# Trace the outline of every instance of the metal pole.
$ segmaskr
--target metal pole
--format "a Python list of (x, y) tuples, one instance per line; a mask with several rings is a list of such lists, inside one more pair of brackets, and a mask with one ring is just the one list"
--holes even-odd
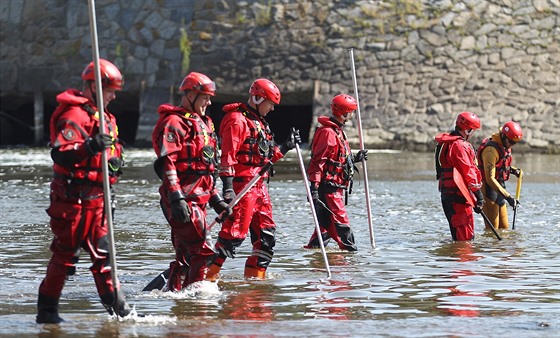
[[(358, 90), (357, 83), (355, 65), (354, 59), (353, 48), (349, 48), (349, 52), (351, 61), (352, 69), (352, 75), (354, 87), (354, 91), (357, 104), (357, 110), (358, 130), (360, 146), (360, 150), (364, 150), (364, 146), (362, 129), (362, 125), (360, 109)], [(374, 231), (372, 221), (372, 214), (370, 202), (369, 191), (369, 187), (366, 162), (365, 158), (363, 158), (362, 161), (364, 184), (367, 212), (369, 229), (370, 233), (370, 238), (372, 247), (375, 248), (375, 242)]]
[(37, 145), (43, 143), (44, 131), (43, 132), (44, 118), (44, 101), (43, 94), (40, 88), (36, 88), (34, 92), (34, 119), (33, 123), (34, 131), (34, 144)]
[[(232, 209), (244, 196), (262, 177), (265, 173), (269, 170), (273, 163), (269, 162), (262, 167), (257, 175), (255, 175), (233, 199), (227, 206)], [(223, 212), (210, 224), (208, 229), (211, 229), (217, 223), (223, 221), (222, 216), (225, 213)]]
[(320, 246), (324, 261), (327, 274), (327, 278), (331, 278), (331, 272), (323, 241), (319, 224), (314, 204), (312, 198), (311, 192), (303, 160), (300, 149), (299, 144), (296, 143), (295, 148), (298, 156), (299, 162), (300, 167), (305, 185), (307, 196), (310, 206), (315, 226), (315, 229)]
[[(520, 195), (521, 185), (523, 176), (523, 172), (520, 168), (519, 176), (517, 179), (516, 197), (515, 197), (517, 201), (519, 201)], [(518, 206), (516, 203), (513, 209), (514, 210), (512, 226), (512, 230), (515, 230), (516, 216)]]
[[(465, 182), (463, 177), (456, 168), (453, 168), (453, 179), (459, 190), (465, 198), (467, 203), (472, 207), (476, 207), (476, 202), (472, 192), (468, 188)], [(498, 240), (503, 240), (499, 234), (494, 226), (485, 213), (481, 210), (480, 214), (482, 215), (484, 220), (488, 225)]]
[[(109, 180), (107, 154), (106, 150), (101, 151), (102, 161), (103, 188), (104, 196), (104, 204), (106, 221), (107, 221), (109, 241), (109, 251), (112, 281), (115, 293), (115, 302), (112, 306), (116, 305), (118, 284), (117, 273), (116, 250), (115, 252), (113, 225), (111, 206), (111, 198)], [(99, 61), (99, 53), (95, 6), (94, 0), (88, 0), (91, 37), (92, 43), (92, 48), (95, 76), (97, 107), (99, 114), (99, 133), (105, 132), (105, 119), (104, 112), (103, 93)], [(115, 312), (118, 317), (118, 311)]]

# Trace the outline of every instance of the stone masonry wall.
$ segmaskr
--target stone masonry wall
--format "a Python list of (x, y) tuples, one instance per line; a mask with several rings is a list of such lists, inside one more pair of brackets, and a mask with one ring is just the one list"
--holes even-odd
[[(522, 125), (526, 142), (517, 148), (558, 153), (560, 145), (560, 0), (462, 0), (335, 1), (277, 0), (264, 1), (198, 0), (96, 1), (101, 56), (114, 61), (126, 75), (125, 90), (140, 93), (140, 122), (137, 139), (148, 138), (155, 121), (155, 106), (167, 100), (187, 71), (195, 70), (208, 74), (216, 81), (221, 96), (245, 96), (249, 85), (255, 78), (266, 77), (278, 84), (285, 99), (282, 104), (310, 104), (314, 117), (328, 113), (330, 98), (340, 92), (354, 94), (349, 49), (353, 47), (365, 143), (367, 147), (418, 150), (432, 150), (434, 134), (449, 130), (457, 113), (468, 109), (481, 117), (484, 129), (476, 134), (479, 139), (495, 131), (502, 123), (514, 119)], [(15, 93), (65, 89), (70, 84), (80, 85), (79, 72), (91, 57), (88, 9), (86, 2), (53, 0), (0, 0), (0, 87), (1, 97)], [(353, 143), (358, 141), (355, 120), (347, 129)]]

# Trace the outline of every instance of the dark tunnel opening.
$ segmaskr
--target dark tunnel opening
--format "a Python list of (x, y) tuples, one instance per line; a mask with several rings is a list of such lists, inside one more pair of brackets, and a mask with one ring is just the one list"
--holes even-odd
[[(47, 146), (49, 142), (50, 134), (50, 119), (58, 104), (56, 100), (57, 92), (45, 92), (43, 95), (43, 121), (42, 126), (43, 136), (42, 140), (35, 141), (34, 130), (34, 95), (7, 96), (2, 98), (2, 104), (0, 110), (0, 146), (26, 145)], [(118, 92), (117, 99), (110, 103), (107, 109), (116, 117), (119, 129), (119, 138), (127, 144), (133, 145), (135, 140), (138, 127), (139, 115), (139, 97), (137, 93), (123, 92)]]
[(34, 103), (33, 94), (21, 95), (17, 96), (13, 95), (2, 97), (0, 101), (0, 145), (29, 145), (34, 143)]
[[(50, 133), (49, 126), (51, 117), (57, 106), (56, 97), (59, 92), (43, 92), (43, 139), (35, 142), (34, 137), (34, 100), (33, 95), (24, 95), (3, 97), (0, 112), (0, 146), (6, 146), (22, 145), (47, 146)], [(310, 92), (305, 95), (299, 94), (297, 98), (288, 94), (282, 98), (281, 104), (276, 106), (274, 111), (270, 112), (265, 119), (267, 120), (275, 137), (276, 142), (280, 144), (288, 137), (292, 128), (299, 129), (303, 143), (308, 143), (313, 116), (312, 107), (312, 96)], [(118, 92), (116, 99), (109, 104), (108, 110), (116, 117), (119, 129), (119, 138), (130, 146), (134, 146), (138, 130), (140, 117), (139, 108), (139, 94), (135, 92)], [(234, 102), (246, 102), (247, 97), (225, 96), (220, 96), (219, 100), (213, 100), (212, 104), (208, 109), (208, 114), (212, 117), (217, 133), (224, 114), (221, 108), (225, 105)]]

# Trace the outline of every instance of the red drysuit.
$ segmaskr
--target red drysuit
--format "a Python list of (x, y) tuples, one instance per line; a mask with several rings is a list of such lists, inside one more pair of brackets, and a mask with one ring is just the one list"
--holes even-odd
[[(213, 123), (210, 117), (187, 111), (183, 108), (167, 104), (158, 107), (159, 118), (152, 135), (153, 146), (158, 158), (153, 166), (163, 182), (159, 190), (161, 198), (160, 202), (163, 212), (171, 227), (172, 242), (176, 252), (175, 261), (171, 262), (170, 267), (171, 272), (168, 285), (169, 290), (178, 290), (190, 284), (205, 279), (207, 263), (213, 260), (215, 253), (209, 240), (208, 225), (206, 221), (206, 206), (211, 199), (221, 199), (215, 186), (214, 172), (217, 164), (217, 142)], [(179, 198), (184, 199), (190, 211), (190, 221), (185, 223), (172, 218), (171, 202)], [(189, 266), (188, 273), (183, 283), (181, 279), (181, 270)]]
[(465, 140), (456, 132), (450, 133), (443, 133), (436, 136), (435, 141), (439, 144), (436, 148), (436, 169), (443, 209), (448, 220), (453, 239), (461, 241), (474, 239), (474, 225), (473, 208), (467, 204), (465, 199), (459, 190), (453, 179), (453, 168), (456, 168), (462, 176), (468, 188), (473, 192), (480, 189), (482, 185), (481, 174), (477, 166), (475, 152), (471, 144)]

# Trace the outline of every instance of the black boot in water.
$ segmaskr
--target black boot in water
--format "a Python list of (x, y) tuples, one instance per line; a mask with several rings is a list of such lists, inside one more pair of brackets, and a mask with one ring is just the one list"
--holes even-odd
[(40, 324), (56, 324), (60, 323), (64, 321), (58, 314), (58, 307), (59, 299), (39, 294), (37, 306), (38, 306), (38, 313), (36, 317), (36, 322)]

